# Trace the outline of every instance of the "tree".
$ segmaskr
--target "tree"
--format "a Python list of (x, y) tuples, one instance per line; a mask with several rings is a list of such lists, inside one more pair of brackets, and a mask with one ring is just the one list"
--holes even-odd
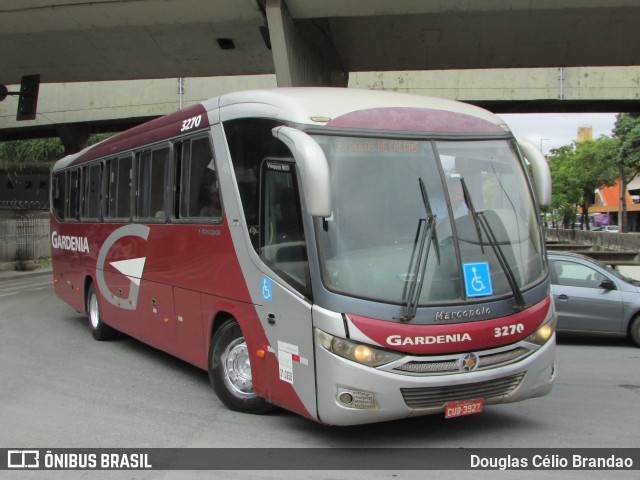
[(552, 220), (557, 224), (561, 224), (565, 228), (572, 226), (575, 220), (575, 214), (580, 198), (580, 191), (573, 179), (571, 172), (571, 158), (573, 157), (574, 149), (573, 145), (567, 145), (556, 149), (552, 149), (548, 157), (552, 178), (552, 201), (549, 207), (552, 216)]
[(61, 141), (57, 138), (48, 138), (44, 139), (22, 140), (14, 141), (0, 142), (0, 168), (4, 169), (8, 173), (10, 177), (14, 177), (27, 166), (51, 161), (60, 158), (64, 155), (64, 148)]
[[(50, 162), (57, 160), (63, 157), (65, 152), (64, 146), (59, 138), (48, 138), (0, 142), (0, 169), (6, 170), (10, 177), (14, 177), (27, 166), (39, 165), (39, 163)], [(94, 144), (113, 135), (111, 132), (104, 134), (96, 134), (89, 137), (84, 147)]]
[(628, 224), (626, 204), (626, 197), (627, 185), (637, 176), (640, 171), (640, 113), (619, 113), (616, 118), (616, 123), (613, 132), (615, 137), (619, 140), (619, 144), (617, 160), (618, 172), (620, 183), (619, 218), (619, 227), (621, 232), (628, 232)]
[(577, 208), (581, 207), (583, 214), (582, 222), (588, 230), (589, 226), (587, 211), (593, 202), (595, 190), (603, 185), (613, 185), (617, 177), (617, 170), (616, 163), (618, 147), (617, 139), (603, 136), (595, 140), (575, 143), (552, 150), (549, 157), (553, 186), (552, 207), (564, 226), (568, 227), (574, 224)]
[(588, 209), (593, 203), (595, 190), (604, 185), (611, 186), (615, 184), (618, 176), (617, 160), (618, 156), (618, 141), (610, 137), (602, 136), (595, 140), (584, 141), (576, 144), (575, 153), (572, 165), (572, 172), (581, 189), (582, 224), (589, 230)]

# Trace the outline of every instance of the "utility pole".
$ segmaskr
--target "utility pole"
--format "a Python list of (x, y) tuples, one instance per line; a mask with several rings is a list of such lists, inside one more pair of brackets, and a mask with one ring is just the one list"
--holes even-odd
[(183, 106), (184, 83), (184, 78), (180, 77), (179, 79), (178, 77), (178, 84), (179, 104), (179, 110), (182, 110)]

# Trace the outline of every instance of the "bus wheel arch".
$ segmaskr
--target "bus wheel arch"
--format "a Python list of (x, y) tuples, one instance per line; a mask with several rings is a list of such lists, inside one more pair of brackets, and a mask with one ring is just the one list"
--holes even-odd
[(234, 317), (228, 314), (218, 314), (214, 320), (208, 358), (208, 373), (211, 384), (218, 397), (230, 410), (258, 414), (267, 413), (276, 408), (254, 392), (252, 386), (252, 376), (247, 345), (242, 330)]
[(88, 322), (93, 338), (99, 341), (110, 340), (116, 337), (117, 331), (112, 327), (104, 323), (101, 316), (99, 305), (98, 294), (96, 290), (95, 285), (90, 276), (85, 281), (85, 310)]
[(95, 284), (94, 280), (90, 275), (86, 275), (85, 277), (84, 284), (84, 300), (85, 312), (88, 316), (88, 311), (89, 287), (93, 284)]

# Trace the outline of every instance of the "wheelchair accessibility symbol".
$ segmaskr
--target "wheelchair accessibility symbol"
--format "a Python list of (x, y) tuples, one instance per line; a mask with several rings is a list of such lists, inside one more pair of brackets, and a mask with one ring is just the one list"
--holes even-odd
[(469, 263), (463, 264), (463, 269), (465, 282), (466, 296), (469, 297), (475, 297), (491, 295), (493, 293), (492, 288), (491, 279), (488, 262), (479, 262), (477, 263)]
[(263, 300), (268, 301), (272, 301), (272, 280), (268, 278), (262, 278), (262, 296)]

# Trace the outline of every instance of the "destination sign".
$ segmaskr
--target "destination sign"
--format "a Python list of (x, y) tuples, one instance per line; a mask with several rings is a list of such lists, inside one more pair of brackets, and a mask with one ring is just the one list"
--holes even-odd
[(416, 141), (391, 140), (377, 139), (347, 139), (341, 138), (334, 141), (334, 151), (340, 154), (349, 153), (377, 153), (400, 154), (415, 154), (420, 152), (420, 142)]

